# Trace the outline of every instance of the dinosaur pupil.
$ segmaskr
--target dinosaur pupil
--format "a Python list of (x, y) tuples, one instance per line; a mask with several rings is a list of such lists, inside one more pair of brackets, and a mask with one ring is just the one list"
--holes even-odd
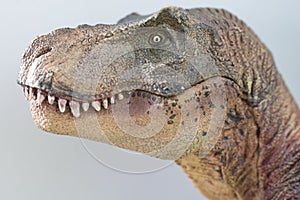
[(153, 37), (153, 42), (158, 43), (161, 41), (161, 37), (157, 35)]

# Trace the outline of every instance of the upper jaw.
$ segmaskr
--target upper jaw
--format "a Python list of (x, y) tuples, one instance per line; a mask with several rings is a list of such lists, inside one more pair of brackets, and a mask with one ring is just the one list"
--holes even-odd
[[(93, 27), (89, 26), (80, 26), (74, 29), (59, 29), (49, 34), (38, 37), (24, 54), (18, 80), (19, 85), (29, 86), (57, 96), (62, 96), (71, 97), (79, 100), (83, 99), (90, 100), (112, 96), (124, 91), (140, 90), (144, 90), (167, 98), (181, 93), (191, 85), (181, 77), (179, 79), (177, 72), (171, 69), (167, 69), (165, 64), (148, 66), (152, 64), (146, 63), (142, 66), (135, 67), (135, 60), (131, 57), (134, 52), (129, 52), (127, 57), (123, 56), (124, 52), (127, 48), (123, 43), (119, 44), (111, 51), (119, 37), (114, 31), (115, 40), (109, 33), (117, 27), (121, 30), (122, 25), (114, 26), (97, 25)], [(121, 59), (113, 64), (108, 57), (115, 53), (114, 59)], [(98, 34), (103, 36), (102, 40), (99, 39), (98, 44), (93, 40), (97, 40)], [(94, 35), (89, 38), (89, 34)]]
[[(184, 77), (176, 71), (163, 65), (154, 65), (147, 63), (142, 66), (126, 69), (125, 72), (120, 72), (120, 66), (125, 65), (129, 66), (134, 64), (133, 60), (122, 57), (122, 61), (113, 66), (104, 62), (104, 66), (88, 67), (103, 61), (111, 52), (107, 51), (102, 52), (101, 61), (99, 58), (99, 42), (104, 45), (111, 42), (119, 41), (118, 39), (122, 33), (124, 27), (127, 27), (127, 33), (132, 25), (112, 25), (80, 26), (74, 29), (59, 29), (49, 34), (37, 38), (25, 53), (23, 59), (21, 69), (18, 80), (19, 84), (42, 92), (45, 96), (50, 95), (69, 100), (73, 99), (79, 102), (89, 101), (90, 102), (101, 99), (108, 99), (123, 92), (128, 92), (138, 90), (142, 90), (165, 98), (177, 95), (183, 92), (197, 82), (190, 82)], [(157, 13), (147, 19), (135, 23), (140, 25), (145, 24), (147, 20), (151, 22), (151, 18), (156, 19)], [(122, 54), (122, 47), (120, 52), (113, 52)], [(113, 39), (115, 35), (116, 40)]]
[(131, 66), (122, 71), (122, 63), (117, 62), (109, 65), (91, 67), (91, 61), (85, 63), (80, 61), (74, 54), (71, 60), (63, 60), (64, 55), (60, 55), (61, 52), (49, 51), (43, 51), (46, 53), (40, 54), (37, 58), (34, 54), (23, 59), (21, 70), (18, 81), (19, 85), (37, 89), (55, 96), (75, 99), (79, 101), (91, 101), (105, 98), (109, 98), (122, 92), (140, 90), (146, 91), (163, 97), (168, 97), (178, 95), (191, 86), (184, 75), (179, 73), (166, 64), (160, 63), (156, 64), (150, 63), (146, 63), (139, 66), (134, 66), (133, 61), (129, 60), (124, 64)]

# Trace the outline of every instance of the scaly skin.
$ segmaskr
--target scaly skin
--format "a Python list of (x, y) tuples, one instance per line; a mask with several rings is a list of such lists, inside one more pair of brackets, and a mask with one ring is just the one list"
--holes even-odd
[[(25, 94), (30, 103), (31, 112), (38, 127), (48, 132), (81, 137), (140, 152), (163, 159), (173, 159), (179, 164), (205, 196), (210, 199), (300, 199), (300, 111), (276, 69), (271, 53), (251, 30), (241, 21), (227, 11), (214, 9), (185, 9), (170, 7), (148, 16), (132, 14), (121, 20), (115, 25), (80, 26), (73, 29), (59, 29), (47, 35), (38, 37), (24, 54), (18, 83), (23, 86)], [(48, 95), (48, 103), (44, 98)]]

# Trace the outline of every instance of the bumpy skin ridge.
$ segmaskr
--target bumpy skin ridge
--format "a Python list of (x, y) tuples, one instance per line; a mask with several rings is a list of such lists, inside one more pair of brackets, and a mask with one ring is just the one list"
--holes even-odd
[(259, 136), (257, 133), (259, 130), (251, 111), (245, 102), (240, 99), (236, 89), (229, 84), (227, 87), (227, 94), (228, 102), (226, 111), (228, 116), (225, 120), (225, 125), (223, 129), (222, 134), (219, 138), (218, 142), (208, 156), (202, 159), (196, 154), (191, 155), (187, 158), (183, 158), (177, 161), (198, 187), (209, 199), (259, 199), (258, 187), (259, 181), (257, 162), (259, 155)]
[[(255, 133), (252, 137), (256, 137), (258, 145), (251, 148), (256, 149), (256, 153), (255, 157), (247, 152), (243, 155), (243, 159), (252, 156), (252, 163), (256, 160), (255, 171), (247, 170), (247, 167), (239, 167), (245, 171), (236, 177), (247, 183), (245, 176), (257, 176), (257, 182), (253, 182), (246, 185), (239, 181), (232, 183), (225, 178), (225, 182), (230, 185), (234, 191), (232, 196), (226, 197), (229, 199), (256, 199), (281, 199), (300, 198), (300, 179), (299, 175), (300, 169), (299, 120), (299, 109), (287, 89), (280, 75), (277, 71), (271, 54), (268, 49), (264, 46), (253, 32), (246, 25), (231, 14), (223, 10), (199, 10), (197, 9), (191, 12), (201, 16), (200, 12), (204, 12), (212, 13), (206, 19), (218, 32), (222, 43), (221, 47), (215, 46), (211, 48), (211, 53), (219, 60), (223, 63), (226, 63), (225, 74), (239, 84), (241, 91), (234, 99), (242, 98), (245, 105), (236, 105), (242, 107), (254, 116), (253, 124), (242, 128), (244, 133), (252, 126)], [(211, 196), (217, 188), (213, 188), (205, 194), (213, 199), (226, 199), (224, 196), (220, 197), (218, 192), (215, 196)], [(217, 161), (223, 160), (229, 151), (231, 155), (234, 148), (230, 148), (225, 151), (225, 155), (221, 156)], [(197, 180), (199, 189), (207, 180), (199, 183), (200, 177), (195, 178), (192, 174), (191, 178)], [(258, 189), (249, 195), (254, 184)], [(232, 156), (235, 162), (239, 162), (239, 157)], [(230, 166), (231, 170), (235, 170), (238, 166)], [(206, 158), (205, 160), (198, 160), (199, 163), (207, 162)], [(223, 162), (222, 165), (226, 169), (228, 164)], [(244, 186), (236, 189), (235, 185)], [(226, 172), (221, 176), (226, 178)], [(210, 159), (217, 159), (213, 155)], [(189, 170), (184, 170), (189, 174)]]
[[(133, 97), (130, 103), (139, 105), (132, 110), (132, 118), (140, 125), (149, 123), (149, 107), (155, 105), (159, 109), (164, 111), (169, 120), (157, 137), (148, 139), (130, 137), (123, 133), (114, 121), (111, 108), (105, 111), (101, 110), (96, 116), (100, 123), (102, 130), (107, 131), (106, 136), (117, 146), (145, 153), (149, 152), (149, 143), (158, 149), (170, 141), (180, 125), (181, 111), (182, 106), (190, 107), (190, 111), (196, 110), (200, 113), (201, 121), (197, 118), (191, 120), (198, 125), (196, 137), (185, 153), (176, 161), (183, 169), (203, 194), (210, 199), (300, 199), (300, 111), (284, 83), (283, 79), (276, 69), (273, 58), (270, 52), (249, 27), (235, 16), (224, 10), (206, 8), (185, 10), (178, 8), (166, 8), (155, 14), (146, 16), (141, 16), (135, 13), (120, 20), (119, 24), (111, 26), (99, 25), (93, 27), (85, 25), (74, 29), (59, 29), (48, 35), (42, 36), (35, 41), (25, 54), (19, 78), (19, 83), (25, 86), (28, 81), (28, 70), (34, 59), (49, 50), (49, 46), (54, 46), (49, 55), (57, 55), (44, 60), (45, 65), (37, 70), (38, 75), (48, 63), (55, 63), (54, 72), (60, 76), (53, 76), (53, 86), (57, 88), (42, 88), (38, 85), (27, 85), (53, 93), (59, 98), (65, 94), (82, 100), (81, 91), (94, 95), (94, 91), (89, 88), (84, 79), (78, 80), (83, 87), (74, 89), (70, 79), (72, 73), (64, 75), (61, 63), (74, 64), (79, 63), (77, 68), (67, 67), (70, 72), (77, 72), (82, 66), (81, 53), (89, 52), (99, 44), (109, 44), (130, 38), (128, 33), (140, 27), (154, 27), (163, 25), (180, 32), (186, 32), (188, 36), (196, 41), (200, 55), (204, 55), (209, 57), (206, 64), (217, 69), (209, 71), (207, 77), (195, 77), (196, 72), (188, 76), (192, 81), (192, 87), (182, 91), (176, 90), (167, 95), (154, 93), (146, 88), (136, 88), (144, 90), (146, 97)], [(49, 132), (77, 136), (108, 143), (107, 138), (103, 138), (97, 127), (89, 123), (93, 118), (90, 111), (83, 113), (81, 118), (75, 123), (71, 114), (60, 114), (56, 106), (40, 105), (34, 98), (30, 100), (32, 115), (38, 127)], [(101, 73), (101, 86), (95, 90), (105, 93), (115, 86), (118, 74), (129, 69), (132, 63), (129, 57), (124, 56), (109, 68), (92, 68), (85, 71), (82, 76), (94, 75), (98, 69)], [(202, 143), (205, 138), (213, 133), (208, 132), (208, 123), (213, 107), (221, 107), (226, 112), (224, 123), (216, 142), (209, 153), (204, 157), (200, 156), (203, 149)], [(154, 60), (163, 66), (177, 65), (179, 73), (188, 73), (188, 69), (180, 57), (166, 54), (166, 58), (156, 59), (159, 54), (143, 53), (147, 51), (137, 51), (139, 62), (144, 62), (144, 58), (150, 62)], [(224, 83), (227, 105), (220, 104), (212, 105), (208, 95), (218, 95), (220, 91), (219, 83)], [(182, 148), (183, 138), (169, 151), (170, 155)], [(56, 85), (59, 81), (67, 86), (62, 93)], [(153, 98), (162, 97), (164, 103), (148, 102)], [(78, 127), (87, 132), (87, 135), (77, 135)], [(187, 100), (177, 103), (180, 94)], [(196, 94), (191, 97), (186, 93), (193, 90)], [(154, 78), (146, 72), (144, 78)], [(157, 78), (168, 76), (162, 72)], [(63, 50), (66, 46), (67, 51), (62, 54)], [(196, 102), (196, 109), (191, 107)], [(126, 80), (130, 83), (134, 80)]]

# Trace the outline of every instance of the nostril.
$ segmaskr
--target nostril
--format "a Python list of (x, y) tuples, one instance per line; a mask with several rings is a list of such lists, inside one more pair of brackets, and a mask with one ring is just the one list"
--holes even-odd
[(39, 58), (40, 56), (44, 55), (52, 50), (52, 48), (50, 47), (43, 47), (39, 49), (38, 50), (36, 53), (35, 58)]

